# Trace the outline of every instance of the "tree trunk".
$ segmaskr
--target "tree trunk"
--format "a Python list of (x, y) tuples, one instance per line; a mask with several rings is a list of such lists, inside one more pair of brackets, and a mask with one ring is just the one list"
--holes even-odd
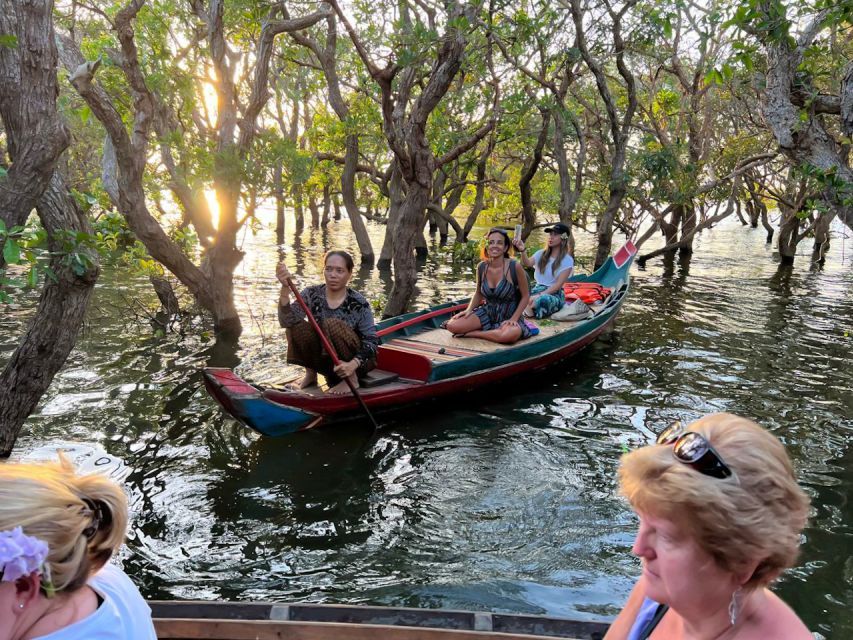
[(389, 211), (384, 240), (377, 267), (384, 270), (390, 269), (394, 253), (394, 242), (397, 224), (399, 220), (404, 197), (402, 185), (402, 177), (398, 167), (394, 160), (394, 165), (389, 182)]
[(349, 134), (346, 139), (345, 163), (341, 180), (342, 194), (344, 205), (351, 223), (361, 255), (362, 265), (373, 265), (375, 258), (373, 248), (356, 200), (355, 189), (355, 177), (358, 158), (359, 141), (357, 134)]
[[(443, 210), (444, 216), (440, 218), (439, 223), (440, 243), (445, 246), (448, 236), (448, 227), (449, 221), (452, 217), (455, 211), (459, 206), (466, 187), (462, 184), (453, 189), (447, 200)], [(454, 225), (455, 229), (458, 225)], [(457, 230), (457, 235), (460, 233)]]
[(672, 245), (677, 242), (678, 228), (682, 218), (683, 212), (682, 213), (683, 205), (674, 205), (668, 222), (665, 218), (661, 219), (660, 224), (661, 230), (665, 238), (665, 245)]
[[(489, 142), (477, 162), (475, 199), (471, 210), (465, 222), (462, 235), (457, 233), (456, 242), (467, 242), (471, 230), (476, 223), (479, 216), (485, 206), (485, 186), (488, 160), (494, 148), (495, 142), (495, 136), (493, 133), (489, 138)], [(529, 188), (528, 190), (528, 200), (529, 198)]]
[(572, 237), (572, 216), (578, 194), (574, 190), (566, 156), (565, 148), (564, 131), (562, 115), (559, 106), (554, 112), (554, 152), (557, 165), (560, 184), (560, 199), (558, 207), (558, 214), (561, 221), (569, 227), (570, 247), (574, 247), (574, 241)]
[(613, 165), (614, 169), (612, 178), (610, 182), (610, 196), (605, 210), (599, 223), (597, 232), (598, 241), (594, 265), (594, 271), (602, 266), (611, 253), (613, 232), (613, 222), (626, 192), (626, 186), (624, 172), (622, 168), (624, 164), (624, 147), (620, 147), (616, 155), (622, 155), (621, 160), (614, 160)]
[(58, 372), (64, 364), (76, 341), (99, 272), (96, 253), (87, 253), (91, 264), (82, 274), (75, 274), (66, 262), (65, 240), (57, 235), (64, 231), (91, 233), (85, 214), (80, 210), (59, 174), (55, 173), (48, 188), (38, 202), (37, 210), (48, 235), (48, 241), (52, 254), (50, 265), (57, 279), (46, 278), (37, 310), (23, 338), (12, 354), (0, 376), (0, 458), (9, 456), (26, 419), (32, 412)]
[(796, 215), (796, 211), (788, 208), (780, 206), (781, 218), (779, 228), (778, 248), (780, 256), (780, 263), (783, 265), (792, 265), (794, 262), (798, 240), (800, 221)]
[(340, 202), (336, 195), (332, 200), (332, 202), (334, 213), (333, 217), (335, 221), (340, 221), (342, 217)]
[[(439, 209), (443, 209), (444, 191), (448, 176), (441, 168), (434, 179), (433, 188), (432, 204)], [(437, 231), (439, 232), (441, 245), (446, 244), (448, 233), (448, 225), (446, 220), (431, 211), (429, 213), (429, 232), (431, 236)]]
[(384, 312), (384, 317), (391, 317), (404, 313), (414, 295), (416, 280), (416, 266), (415, 249), (417, 241), (422, 238), (425, 224), (425, 213), (430, 195), (430, 189), (421, 184), (413, 183), (409, 185), (405, 200), (402, 204), (394, 235), (394, 282)]
[(45, 229), (51, 256), (50, 265), (56, 280), (46, 277), (37, 309), (24, 335), (0, 374), (0, 457), (9, 457), (24, 423), (65, 362), (76, 340), (99, 272), (96, 254), (80, 248), (88, 265), (79, 273), (74, 273), (69, 264), (65, 233), (91, 233), (85, 214), (80, 210), (55, 167), (70, 138), (56, 110), (58, 57), (52, 20), (53, 3), (49, 1), (22, 3), (0, 0), (0, 32), (17, 38), (17, 47), (0, 46), (0, 111), (12, 164), (0, 190), (0, 217), (9, 227), (24, 223), (34, 206)]
[(696, 213), (694, 204), (690, 203), (683, 206), (681, 217), (681, 242), (678, 250), (680, 257), (686, 257), (692, 255), (693, 251), (693, 239), (695, 235), (696, 223)]
[[(56, 96), (58, 92), (56, 81), (57, 52), (50, 17), (54, 2), (34, 0), (28, 3), (0, 0), (0, 32), (17, 38), (17, 46), (0, 45), (0, 114), (6, 135), (7, 149), (12, 162), (0, 189), (0, 216), (8, 228), (24, 224), (51, 181), (58, 159), (70, 142), (70, 134), (56, 112)], [(0, 268), (5, 263), (0, 254)]]
[(415, 239), (415, 251), (417, 258), (423, 260), (429, 255), (429, 251), (424, 230), (426, 221), (425, 216), (420, 228), (416, 234)]
[(274, 192), (276, 203), (276, 241), (279, 246), (284, 245), (285, 225), (285, 202), (283, 180), (281, 165), (277, 164), (274, 171)]
[(323, 210), (322, 214), (321, 225), (323, 228), (327, 227), (330, 219), (331, 207), (331, 191), (330, 186), (326, 184), (323, 189)]
[(542, 124), (538, 138), (532, 154), (524, 164), (519, 181), (519, 187), (522, 206), (523, 238), (528, 237), (536, 222), (536, 214), (535, 207), (532, 201), (532, 194), (531, 183), (537, 172), (542, 159), (543, 150), (547, 140), (550, 118), (550, 111), (542, 111)]
[(766, 206), (762, 205), (761, 212), (761, 221), (762, 225), (766, 231), (766, 244), (770, 244), (772, 243), (775, 230), (770, 223), (768, 216), (768, 211)]
[(812, 255), (812, 263), (818, 265), (823, 266), (825, 262), (825, 256), (830, 247), (830, 235), (829, 231), (831, 223), (835, 216), (835, 213), (822, 213), (817, 220), (813, 229), (814, 235), (814, 243)]
[(294, 183), (292, 186), (291, 193), (293, 201), (295, 231), (300, 232), (304, 227), (304, 217), (303, 194), (303, 188), (301, 184)]
[(311, 217), (311, 226), (315, 229), (319, 228), (320, 224), (320, 215), (319, 206), (317, 201), (313, 194), (308, 197), (308, 205)]

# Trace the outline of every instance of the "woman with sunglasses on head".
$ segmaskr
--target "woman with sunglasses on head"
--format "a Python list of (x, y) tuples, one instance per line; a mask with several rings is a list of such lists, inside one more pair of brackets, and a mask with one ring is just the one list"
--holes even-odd
[(280, 294), (278, 312), (280, 325), (285, 328), (288, 342), (287, 362), (305, 367), (305, 375), (293, 386), (298, 390), (318, 385), (318, 372), (325, 377), (329, 385), (328, 394), (349, 394), (350, 389), (344, 378), (348, 378), (354, 387), (359, 387), (359, 377), (363, 377), (376, 366), (376, 357), (379, 341), (370, 304), (363, 295), (347, 286), (352, 276), (354, 262), (350, 254), (341, 250), (331, 250), (324, 255), (324, 284), (307, 287), (301, 291), (301, 295), (315, 319), (334, 348), (341, 362), (337, 366), (323, 348), (322, 341), (307, 319), (304, 310), (297, 302), (291, 302), (288, 281), (292, 277), (284, 262), (277, 266), (276, 275), (282, 286)]
[(800, 536), (808, 514), (809, 500), (796, 482), (792, 466), (781, 441), (753, 422), (735, 415), (722, 413), (707, 416), (684, 428), (678, 423), (662, 432), (656, 443), (623, 456), (620, 468), (620, 488), (641, 521), (632, 552), (642, 560), (643, 571), (626, 604), (606, 634), (606, 640), (676, 640), (700, 638), (727, 640), (812, 640), (812, 635), (797, 616), (768, 586), (797, 559)]
[(525, 250), (525, 242), (520, 238), (513, 238), (513, 245), (520, 253), (520, 261), (525, 267), (534, 268), (534, 279), (536, 283), (531, 292), (530, 300), (524, 311), (526, 317), (544, 318), (560, 310), (565, 302), (563, 285), (573, 273), (574, 262), (570, 248), (570, 228), (562, 223), (558, 223), (544, 230), (547, 235), (546, 246), (528, 257)]
[(68, 461), (61, 457), (59, 462), (34, 464), (0, 463), (0, 640), (27, 640), (41, 638), (56, 640), (156, 640), (150, 609), (130, 579), (117, 567), (107, 563), (124, 541), (128, 518), (126, 498), (121, 488), (108, 478), (99, 474), (80, 476)]
[(520, 263), (510, 258), (510, 240), (506, 230), (494, 228), (489, 231), (482, 261), (477, 267), (477, 289), (466, 310), (456, 315), (447, 322), (446, 328), (458, 337), (469, 337), (480, 338), (499, 343), (509, 344), (531, 335), (531, 329), (520, 317), (529, 300), (527, 277)]

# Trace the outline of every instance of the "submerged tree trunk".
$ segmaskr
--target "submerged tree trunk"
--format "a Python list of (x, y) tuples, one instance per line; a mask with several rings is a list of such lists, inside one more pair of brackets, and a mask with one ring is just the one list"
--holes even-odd
[(352, 226), (361, 255), (362, 264), (372, 265), (375, 259), (373, 247), (357, 202), (355, 192), (355, 177), (358, 158), (359, 141), (357, 134), (349, 134), (346, 139), (345, 163), (341, 181), (343, 202)]
[(319, 228), (320, 224), (320, 215), (319, 206), (317, 201), (313, 194), (308, 197), (308, 205), (311, 216), (311, 226), (315, 229)]
[[(684, 204), (681, 216), (681, 242), (678, 251), (680, 256), (684, 257), (692, 255), (693, 251), (693, 239), (695, 235), (696, 225), (696, 212), (693, 203)], [(735, 202), (736, 207), (739, 203)]]
[(389, 211), (383, 244), (377, 267), (382, 270), (390, 270), (392, 263), (394, 252), (394, 241), (403, 200), (403, 195), (402, 176), (396, 162), (392, 160), (392, 168), (391, 177), (389, 181)]
[(404, 201), (400, 209), (399, 218), (395, 228), (393, 263), (394, 267), (394, 285), (384, 311), (384, 317), (391, 317), (404, 313), (415, 292), (416, 274), (416, 265), (415, 248), (417, 243), (423, 236), (426, 209), (429, 202), (430, 189), (423, 184), (411, 183)]
[(830, 234), (829, 232), (831, 223), (835, 216), (834, 213), (822, 213), (816, 222), (813, 229), (814, 235), (814, 242), (812, 254), (812, 263), (818, 265), (823, 266), (825, 262), (825, 256), (830, 247)]
[(74, 345), (85, 315), (99, 272), (96, 253), (86, 251), (88, 266), (81, 273), (75, 273), (67, 262), (65, 232), (78, 233), (92, 233), (88, 222), (59, 174), (55, 173), (48, 188), (39, 200), (37, 211), (48, 234), (48, 243), (53, 255), (50, 265), (57, 279), (46, 278), (37, 310), (24, 336), (0, 374), (0, 457), (7, 457), (11, 452), (23, 424), (66, 361)]
[(53, 2), (30, 2), (24, 10), (20, 3), (0, 0), (0, 32), (17, 37), (17, 47), (0, 46), (0, 110), (12, 163), (0, 193), (0, 217), (8, 227), (23, 223), (35, 206), (45, 230), (51, 255), (50, 264), (56, 279), (46, 277), (37, 309), (24, 335), (0, 373), (0, 457), (9, 457), (23, 425), (66, 360), (76, 340), (99, 272), (96, 253), (79, 247), (84, 266), (75, 273), (68, 260), (67, 234), (91, 233), (91, 228), (56, 168), (60, 156), (69, 143), (70, 137), (56, 110), (56, 70), (58, 58), (52, 19)]
[(485, 192), (487, 169), (488, 161), (494, 149), (496, 138), (494, 131), (489, 137), (488, 143), (481, 154), (478, 159), (476, 170), (476, 178), (475, 199), (471, 210), (466, 220), (461, 234), (457, 234), (456, 242), (468, 242), (468, 237), (480, 214), (485, 207)]
[(541, 163), (544, 148), (547, 141), (550, 119), (550, 112), (542, 109), (542, 124), (537, 141), (532, 153), (523, 166), (519, 182), (519, 186), (522, 209), (523, 237), (527, 237), (535, 225), (536, 219), (536, 212), (532, 197), (531, 183), (536, 174)]
[(779, 207), (782, 214), (779, 227), (778, 244), (778, 248), (780, 256), (780, 263), (783, 265), (792, 265), (794, 262), (798, 240), (800, 221), (796, 214), (796, 211), (788, 208)]
[(285, 223), (285, 201), (282, 170), (280, 164), (277, 164), (274, 171), (274, 193), (276, 204), (276, 241), (279, 246), (284, 245)]
[(331, 191), (330, 186), (326, 184), (323, 189), (323, 207), (322, 212), (321, 225), (323, 228), (327, 227), (330, 220), (331, 208)]

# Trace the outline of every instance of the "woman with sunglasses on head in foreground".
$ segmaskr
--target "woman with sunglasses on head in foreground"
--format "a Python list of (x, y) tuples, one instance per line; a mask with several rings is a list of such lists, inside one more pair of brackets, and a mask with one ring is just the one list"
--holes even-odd
[(534, 279), (536, 284), (531, 292), (530, 300), (524, 311), (526, 317), (544, 318), (560, 310), (565, 302), (563, 285), (573, 273), (574, 260), (571, 254), (570, 245), (569, 227), (562, 223), (558, 223), (544, 230), (547, 235), (546, 246), (528, 257), (525, 250), (525, 242), (520, 238), (513, 238), (513, 245), (520, 253), (520, 261), (525, 267), (534, 268)]
[(530, 336), (532, 331), (520, 317), (529, 300), (527, 277), (520, 263), (510, 258), (510, 240), (506, 230), (494, 228), (489, 231), (482, 261), (477, 267), (477, 288), (469, 303), (467, 309), (457, 314), (446, 323), (446, 328), (458, 337), (482, 338), (494, 342), (508, 344)]
[(812, 640), (812, 636), (798, 616), (767, 587), (796, 560), (800, 536), (808, 515), (809, 501), (796, 482), (792, 466), (782, 442), (752, 421), (734, 415), (722, 413), (707, 416), (684, 428), (678, 423), (662, 432), (656, 443), (623, 456), (619, 473), (621, 491), (639, 517), (640, 527), (631, 552), (640, 557), (644, 569), (626, 604), (606, 634), (606, 640), (681, 639), (752, 640)]
[(359, 377), (363, 377), (376, 366), (376, 357), (379, 341), (370, 304), (363, 295), (347, 286), (352, 276), (354, 262), (350, 254), (341, 250), (327, 251), (324, 257), (324, 284), (307, 287), (301, 291), (301, 295), (312, 314), (335, 350), (341, 362), (337, 366), (325, 351), (320, 338), (308, 320), (302, 307), (296, 302), (291, 302), (288, 281), (292, 277), (284, 262), (277, 266), (276, 275), (282, 286), (280, 294), (278, 312), (280, 325), (285, 328), (288, 342), (287, 363), (304, 366), (304, 377), (294, 385), (298, 390), (318, 385), (317, 374), (321, 373), (329, 384), (328, 394), (350, 393), (349, 387), (344, 379), (348, 377), (353, 387), (359, 387)]
[(107, 563), (123, 543), (128, 519), (126, 498), (121, 488), (108, 478), (99, 474), (78, 476), (70, 463), (61, 457), (59, 463), (20, 464), (0, 462), (0, 640), (27, 640), (41, 638), (56, 640), (156, 640), (150, 609), (130, 579), (117, 567)]

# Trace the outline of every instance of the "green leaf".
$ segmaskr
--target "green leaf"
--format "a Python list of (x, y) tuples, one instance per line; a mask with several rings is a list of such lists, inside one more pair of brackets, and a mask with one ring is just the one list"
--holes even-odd
[(49, 278), (50, 278), (52, 282), (57, 283), (59, 281), (57, 276), (55, 272), (49, 267), (45, 267), (44, 270), (45, 275)]
[(0, 34), (0, 47), (14, 48), (17, 47), (18, 40), (16, 35), (11, 34)]
[(3, 248), (3, 255), (4, 259), (7, 264), (17, 264), (20, 259), (20, 248), (16, 240), (12, 238), (7, 238)]
[(3, 178), (7, 176), (8, 174), (8, 172), (4, 167), (0, 166), (0, 178)]
[(38, 270), (36, 266), (37, 265), (33, 265), (29, 271), (27, 277), (27, 286), (30, 288), (35, 288), (38, 283)]
[(5, 224), (3, 220), (1, 218), (0, 220), (0, 234), (5, 234), (5, 233), (7, 229)]

